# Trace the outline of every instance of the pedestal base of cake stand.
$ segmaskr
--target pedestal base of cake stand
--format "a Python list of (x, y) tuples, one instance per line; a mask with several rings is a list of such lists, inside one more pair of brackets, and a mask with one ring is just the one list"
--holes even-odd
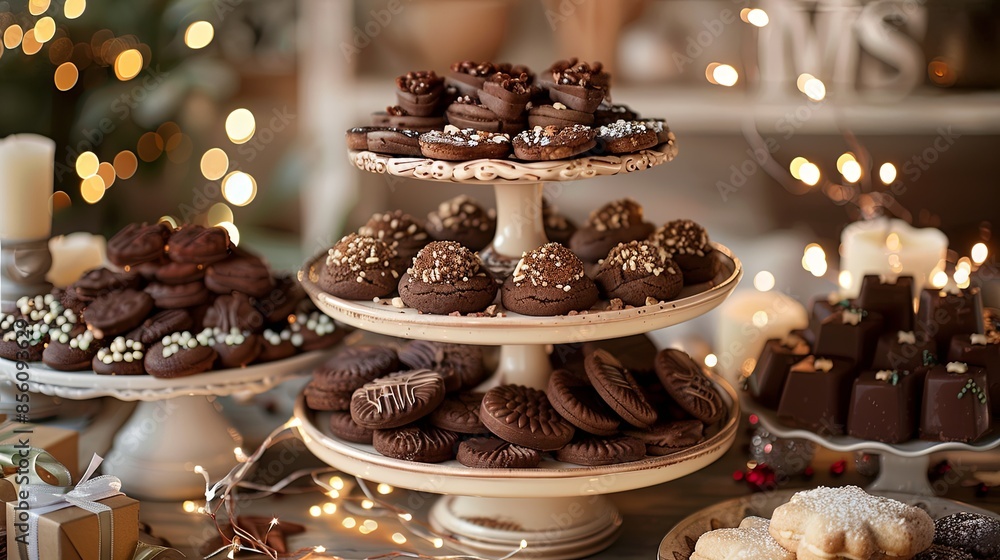
[(490, 246), (481, 252), (481, 257), (487, 268), (498, 278), (505, 278), (510, 275), (524, 252), (532, 250), (548, 242), (545, 232), (542, 211), (543, 183), (507, 183), (494, 185), (497, 210), (497, 225), (494, 239)]
[(932, 496), (936, 494), (928, 479), (928, 472), (930, 459), (928, 455), (913, 457), (904, 457), (889, 453), (881, 453), (880, 458), (880, 471), (875, 481), (866, 488), (868, 492), (881, 494), (893, 492), (917, 495)]
[(202, 497), (205, 490), (205, 479), (194, 470), (198, 465), (217, 478), (229, 472), (237, 464), (235, 448), (242, 446), (242, 438), (221, 413), (213, 397), (197, 396), (187, 396), (163, 400), (140, 402), (130, 418), (120, 429), (114, 439), (112, 448), (105, 458), (103, 470), (120, 478), (129, 495), (143, 499), (173, 501)]
[(516, 498), (485, 498), (461, 496), (443, 496), (430, 511), (430, 522), (436, 530), (452, 535), (467, 552), (492, 557), (502, 556), (522, 546), (526, 547), (518, 556), (556, 560), (583, 558), (605, 549), (616, 540), (622, 525), (622, 517), (611, 501), (601, 495), (579, 497), (534, 499)]
[(552, 369), (545, 345), (502, 345), (500, 352), (499, 368), (491, 379), (491, 386), (506, 384), (518, 384), (541, 390), (545, 389)]

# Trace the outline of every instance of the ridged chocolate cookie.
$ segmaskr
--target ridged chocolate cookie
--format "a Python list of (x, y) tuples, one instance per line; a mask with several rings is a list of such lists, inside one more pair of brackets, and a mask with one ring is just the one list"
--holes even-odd
[(645, 446), (640, 440), (628, 436), (620, 435), (611, 437), (589, 436), (576, 439), (557, 451), (555, 458), (559, 461), (588, 466), (598, 466), (636, 461), (645, 457), (646, 451)]
[(476, 468), (534, 468), (541, 462), (541, 455), (537, 450), (513, 444), (495, 437), (482, 437), (465, 440), (459, 445), (457, 458), (460, 463), (466, 466)]
[(165, 250), (170, 259), (176, 262), (198, 264), (209, 264), (223, 260), (229, 255), (230, 243), (228, 232), (222, 227), (206, 227), (190, 224), (184, 226), (177, 230), (170, 236)]
[(585, 369), (588, 377), (601, 398), (620, 416), (631, 425), (641, 428), (649, 428), (657, 419), (657, 413), (648, 402), (635, 379), (613, 355), (598, 348), (585, 359)]
[(127, 289), (139, 289), (142, 279), (136, 272), (117, 272), (104, 268), (96, 268), (88, 271), (78, 280), (66, 288), (66, 292), (81, 302), (89, 303), (106, 294)]
[(107, 249), (108, 259), (114, 264), (121, 267), (132, 267), (142, 263), (159, 260), (163, 256), (164, 248), (173, 230), (165, 223), (161, 222), (156, 224), (134, 223), (128, 225), (108, 240)]
[(359, 425), (354, 421), (350, 413), (345, 411), (335, 411), (330, 413), (329, 424), (330, 431), (333, 435), (350, 442), (362, 444), (372, 444), (374, 431)]
[(520, 385), (501, 385), (488, 391), (484, 397), (480, 412), (480, 417), (485, 426), (495, 435), (509, 442), (542, 451), (558, 449), (569, 443), (574, 433), (574, 428), (553, 409), (544, 392)]
[(129, 331), (141, 324), (153, 309), (154, 302), (152, 297), (142, 291), (134, 290), (124, 290), (102, 296), (92, 302), (84, 311), (83, 317), (97, 339), (110, 338)]
[(355, 391), (351, 399), (351, 413), (355, 422), (364, 427), (375, 429), (383, 429), (394, 428), (411, 423), (431, 413), (443, 400), (445, 395), (444, 384), (440, 375), (427, 369), (393, 375), (370, 382)]
[(373, 446), (377, 451), (385, 456), (403, 460), (430, 463), (438, 463), (450, 460), (456, 456), (454, 448), (459, 436), (453, 432), (430, 426), (418, 424), (391, 429), (378, 429), (374, 431), (373, 440)]
[(489, 374), (483, 362), (482, 348), (478, 346), (418, 340), (409, 342), (398, 351), (399, 361), (412, 369), (427, 369), (437, 372), (443, 377), (447, 392), (474, 388), (484, 381)]
[(642, 441), (646, 445), (646, 454), (657, 456), (665, 455), (701, 442), (704, 438), (704, 424), (698, 420), (679, 420), (681, 421), (658, 422), (647, 430), (627, 430), (625, 433)]
[(321, 387), (336, 391), (346, 391), (353, 392), (367, 383), (400, 370), (400, 364), (395, 350), (389, 346), (363, 345), (346, 347), (338, 351), (325, 362), (314, 369), (313, 374), (314, 383)]
[(488, 434), (489, 432), (480, 419), (479, 413), (484, 393), (474, 392), (464, 392), (447, 398), (429, 415), (429, 421), (433, 426), (463, 434)]
[(699, 364), (683, 351), (672, 349), (665, 349), (660, 351), (656, 358), (655, 367), (658, 378), (673, 399), (685, 410), (693, 416), (707, 424), (711, 424), (721, 419), (726, 411), (722, 398)]
[(565, 419), (579, 429), (594, 435), (608, 436), (616, 434), (621, 420), (608, 406), (597, 393), (586, 376), (566, 370), (556, 370), (550, 375), (546, 394), (553, 408)]
[(266, 264), (260, 258), (253, 255), (246, 254), (232, 256), (207, 267), (204, 283), (206, 287), (216, 293), (226, 295), (235, 291), (255, 297), (262, 297), (270, 293), (274, 286), (270, 271)]

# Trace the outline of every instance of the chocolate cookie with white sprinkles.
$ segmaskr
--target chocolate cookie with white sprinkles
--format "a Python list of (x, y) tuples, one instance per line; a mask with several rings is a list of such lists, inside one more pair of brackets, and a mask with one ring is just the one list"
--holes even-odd
[(337, 297), (356, 300), (370, 300), (376, 297), (382, 297), (394, 292), (398, 279), (398, 257), (396, 251), (387, 244), (372, 237), (367, 237), (352, 233), (344, 237), (330, 249), (319, 274), (318, 284), (326, 292)]
[(598, 145), (595, 150), (600, 153), (615, 154), (624, 154), (631, 153), (656, 146), (659, 142), (656, 132), (641, 122), (635, 121), (618, 120), (618, 121), (597, 128), (597, 141)]
[(602, 260), (595, 275), (595, 281), (607, 299), (618, 298), (628, 305), (637, 306), (645, 305), (651, 299), (658, 302), (672, 300), (680, 293), (684, 283), (680, 267), (670, 259), (669, 254), (663, 249), (646, 241), (632, 241), (619, 244), (611, 250), (606, 258)]
[(653, 232), (654, 226), (644, 220), (642, 205), (629, 198), (610, 202), (592, 212), (584, 226), (578, 229), (570, 240), (569, 247), (585, 262), (595, 263), (607, 256), (611, 249), (621, 243), (644, 239)]
[(652, 243), (665, 249), (682, 270), (685, 284), (689, 285), (705, 282), (714, 278), (717, 268), (717, 260), (705, 228), (691, 220), (681, 219), (668, 222), (653, 232), (647, 239)]
[(500, 159), (505, 157), (510, 153), (511, 145), (509, 136), (505, 134), (481, 131), (469, 128), (461, 129), (452, 125), (448, 125), (441, 131), (432, 131), (420, 135), (419, 144), (421, 153), (428, 158), (451, 161), (461, 161), (477, 159)]
[(574, 125), (560, 128), (551, 125), (544, 127), (538, 126), (520, 133), (513, 138), (513, 148), (514, 154), (517, 159), (528, 161), (549, 161), (569, 158), (587, 152), (596, 146), (596, 131), (588, 126), (580, 125)]
[(455, 241), (475, 252), (486, 247), (493, 239), (496, 228), (496, 222), (495, 213), (491, 210), (487, 211), (474, 200), (466, 195), (461, 195), (440, 203), (435, 212), (428, 214), (426, 228), (431, 237), (439, 241)]
[(525, 315), (540, 316), (564, 315), (572, 311), (584, 311), (594, 306), (598, 299), (598, 290), (593, 280), (586, 276), (582, 261), (567, 248), (557, 243), (550, 242), (523, 255), (517, 264), (511, 276), (505, 280), (501, 292), (503, 306), (509, 310)]
[(471, 313), (482, 311), (494, 301), (498, 288), (495, 281), (483, 265), (478, 255), (455, 241), (435, 241), (420, 250), (414, 259), (413, 265), (399, 281), (398, 289), (403, 303), (424, 313), (447, 314), (454, 312)]

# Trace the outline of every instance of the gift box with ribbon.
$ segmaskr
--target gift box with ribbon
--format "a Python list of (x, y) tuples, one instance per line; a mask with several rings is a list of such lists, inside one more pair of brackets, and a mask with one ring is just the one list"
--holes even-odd
[[(78, 435), (76, 431), (44, 425), (13, 422), (0, 423), (0, 461), (5, 477), (9, 477), (19, 469), (19, 460), (24, 458), (25, 450), (29, 448), (45, 450), (55, 461), (64, 466), (75, 478), (79, 473), (78, 444)], [(48, 484), (67, 485), (54, 480), (47, 480)], [(8, 455), (12, 451), (15, 455)]]
[[(23, 441), (16, 443), (0, 443), (0, 464), (7, 475), (0, 479), (0, 503), (16, 502), (21, 485), (51, 485), (61, 487), (70, 486), (72, 479), (71, 471), (46, 451), (29, 445)], [(0, 531), (6, 531), (6, 515), (0, 515)], [(13, 432), (0, 433), (0, 441), (10, 440), (5, 435)], [(75, 432), (71, 432), (73, 436), (73, 452), (75, 457)]]
[(17, 499), (6, 504), (8, 558), (12, 560), (132, 560), (137, 551), (139, 522), (139, 502), (124, 495), (121, 491), (121, 482), (116, 476), (93, 476), (103, 460), (95, 455), (86, 472), (75, 487), (61, 487), (44, 484), (24, 484), (19, 489)]

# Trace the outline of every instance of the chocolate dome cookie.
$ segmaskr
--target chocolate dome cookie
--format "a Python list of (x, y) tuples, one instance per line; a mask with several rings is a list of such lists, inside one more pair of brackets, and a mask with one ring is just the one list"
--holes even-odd
[(596, 131), (588, 126), (580, 125), (574, 125), (561, 128), (550, 125), (545, 127), (537, 126), (516, 135), (513, 140), (513, 149), (515, 158), (527, 161), (546, 161), (570, 158), (588, 151), (596, 146)]
[(491, 389), (484, 396), (480, 411), (480, 418), (484, 425), (495, 435), (509, 442), (542, 451), (555, 450), (565, 446), (572, 438), (575, 430), (572, 425), (562, 418), (550, 404), (544, 392), (520, 385), (502, 385)]
[(81, 278), (67, 287), (65, 291), (81, 302), (88, 303), (100, 297), (110, 293), (127, 289), (139, 289), (142, 279), (136, 272), (116, 272), (103, 267), (90, 270), (84, 273)]
[(562, 103), (556, 103), (549, 105), (541, 105), (533, 107), (528, 111), (527, 122), (529, 128), (553, 126), (559, 128), (570, 127), (576, 125), (591, 126), (595, 125), (595, 117), (593, 113), (578, 111), (569, 108)]
[(390, 128), (402, 131), (426, 132), (432, 130), (439, 130), (444, 127), (447, 122), (443, 116), (435, 115), (425, 117), (412, 115), (399, 106), (390, 106), (383, 112), (372, 113), (371, 121), (374, 128)]
[(475, 437), (462, 442), (458, 447), (457, 460), (463, 465), (475, 468), (533, 468), (538, 466), (541, 460), (541, 454), (537, 450), (510, 443), (496, 437)]
[(546, 394), (552, 407), (565, 419), (579, 429), (594, 435), (610, 436), (617, 433), (621, 420), (600, 397), (586, 376), (566, 370), (555, 370), (550, 376), (546, 390)]
[(548, 84), (549, 97), (555, 102), (561, 102), (571, 109), (590, 113), (594, 113), (604, 100), (607, 94), (610, 78), (599, 61), (591, 64), (571, 59), (566, 61), (559, 61), (552, 66), (547, 73), (551, 77), (552, 83)]
[(429, 369), (443, 375), (446, 391), (453, 392), (462, 389), (471, 389), (483, 382), (489, 374), (483, 362), (483, 354), (481, 346), (445, 343), (422, 340), (414, 340), (409, 342), (398, 351), (399, 361), (411, 369)]
[(486, 211), (473, 199), (465, 195), (460, 195), (440, 204), (435, 212), (429, 213), (426, 225), (427, 231), (437, 241), (455, 241), (473, 251), (478, 251), (484, 248), (492, 242), (497, 227), (494, 210)]
[(714, 278), (718, 263), (706, 231), (703, 227), (690, 220), (675, 220), (665, 224), (650, 235), (649, 241), (665, 249), (682, 270), (685, 284), (694, 284), (708, 281)]
[(220, 227), (206, 227), (190, 224), (182, 227), (172, 233), (165, 248), (167, 255), (175, 262), (207, 265), (224, 259), (229, 255), (230, 241), (227, 230)]
[(381, 378), (367, 383), (353, 393), (350, 408), (354, 421), (361, 426), (373, 429), (387, 429), (406, 425), (427, 416), (443, 401), (445, 394), (444, 384), (441, 375), (427, 370), (417, 370)]
[(92, 368), (95, 373), (103, 375), (141, 375), (146, 373), (144, 367), (145, 345), (139, 341), (124, 337), (117, 337), (106, 347), (98, 350), (92, 361)]
[(352, 392), (369, 382), (400, 370), (400, 364), (396, 352), (392, 347), (373, 345), (363, 345), (361, 346), (351, 346), (340, 349), (325, 362), (313, 370), (313, 380), (318, 386), (337, 391), (348, 391)]
[(195, 335), (188, 331), (172, 333), (153, 345), (145, 354), (144, 366), (147, 372), (155, 377), (164, 378), (171, 378), (182, 377), (204, 372), (211, 369), (217, 357), (217, 353), (212, 347), (215, 343), (211, 329), (206, 329)]
[(452, 460), (455, 456), (454, 446), (458, 441), (458, 435), (452, 432), (431, 426), (423, 425), (412, 425), (393, 429), (375, 429), (373, 437), (373, 447), (380, 453), (388, 457), (404, 460), (429, 463), (437, 463)]
[(442, 97), (444, 93), (444, 80), (432, 71), (412, 71), (396, 79), (397, 90), (396, 94), (398, 105), (410, 115), (421, 117), (428, 117), (440, 113)]
[(324, 266), (320, 272), (318, 284), (326, 292), (337, 297), (356, 300), (370, 300), (375, 297), (383, 297), (395, 291), (398, 280), (398, 257), (396, 251), (383, 242), (371, 237), (349, 234), (343, 238), (329, 250)]
[(398, 289), (403, 303), (422, 312), (435, 314), (472, 313), (481, 311), (493, 303), (498, 289), (496, 282), (484, 267), (478, 255), (454, 241), (435, 241), (420, 250), (413, 261), (413, 265), (399, 281)]
[(107, 249), (108, 259), (114, 264), (120, 267), (132, 267), (142, 263), (159, 260), (163, 255), (167, 242), (173, 231), (171, 227), (163, 222), (155, 224), (137, 223), (129, 224), (108, 240)]
[(598, 299), (598, 290), (593, 281), (585, 274), (582, 262), (568, 249), (557, 243), (549, 243), (525, 254), (516, 265), (512, 275), (505, 280), (501, 292), (503, 306), (509, 310), (525, 315), (540, 316), (563, 315), (572, 311), (584, 311), (594, 306)]
[(557, 451), (555, 456), (558, 461), (587, 466), (597, 466), (615, 464), (635, 461), (643, 459), (646, 454), (646, 446), (639, 440), (630, 436), (619, 435), (610, 437), (592, 436), (587, 436), (576, 439)]
[(86, 309), (83, 314), (83, 318), (96, 338), (112, 338), (116, 335), (125, 333), (140, 325), (153, 309), (154, 301), (147, 293), (136, 290), (125, 290), (105, 295), (93, 301)]
[(329, 418), (329, 428), (331, 433), (335, 436), (350, 442), (369, 445), (373, 443), (373, 438), (374, 430), (360, 426), (354, 421), (349, 412), (343, 411), (331, 411)]
[(568, 244), (570, 239), (577, 229), (575, 223), (563, 215), (559, 213), (557, 208), (547, 201), (549, 200), (543, 197), (542, 202), (542, 215), (545, 234), (548, 240), (554, 242), (564, 245)]
[(619, 298), (627, 305), (638, 306), (646, 305), (650, 298), (658, 302), (673, 300), (680, 292), (684, 283), (680, 268), (669, 257), (668, 253), (658, 246), (645, 241), (633, 241), (626, 243), (620, 243), (610, 251), (607, 257), (601, 261), (594, 278), (603, 295), (608, 299)]
[(657, 133), (641, 122), (620, 120), (613, 123), (602, 125), (597, 129), (598, 152), (610, 154), (626, 154), (653, 147), (659, 143)]
[(219, 294), (229, 294), (233, 292), (238, 292), (255, 297), (262, 297), (270, 293), (274, 286), (269, 268), (260, 257), (248, 254), (234, 255), (226, 259), (208, 266), (206, 272), (204, 283), (209, 290)]
[(358, 234), (367, 237), (372, 237), (387, 244), (396, 251), (399, 258), (408, 266), (417, 252), (427, 244), (429, 239), (429, 234), (422, 224), (417, 219), (401, 210), (394, 211), (374, 214), (365, 224), (358, 229)]
[(451, 161), (461, 161), (477, 159), (503, 159), (510, 153), (510, 137), (505, 134), (481, 131), (470, 128), (460, 129), (453, 125), (448, 125), (441, 131), (432, 131), (421, 134), (419, 140), (421, 153), (428, 158)]
[(42, 352), (42, 362), (51, 368), (62, 371), (80, 371), (90, 368), (94, 357), (100, 348), (99, 341), (95, 340), (93, 333), (78, 326), (76, 330), (70, 333), (60, 332), (52, 336), (49, 343)]
[(648, 428), (658, 419), (657, 413), (646, 399), (640, 387), (632, 375), (614, 356), (602, 349), (597, 349), (586, 358), (585, 363), (586, 375), (602, 399), (623, 419), (628, 423), (639, 428)]
[(578, 229), (571, 239), (569, 246), (584, 262), (595, 263), (606, 257), (611, 250), (620, 243), (644, 239), (653, 232), (655, 226), (643, 220), (643, 207), (633, 200), (626, 198), (610, 202), (592, 212), (584, 226)]
[(656, 358), (655, 367), (657, 376), (672, 398), (685, 410), (700, 421), (711, 424), (723, 418), (726, 412), (726, 408), (721, 396), (699, 364), (683, 351), (668, 348), (660, 351)]
[(464, 392), (453, 396), (446, 397), (439, 407), (434, 410), (429, 416), (429, 422), (433, 425), (440, 428), (463, 434), (486, 434), (490, 433), (480, 420), (479, 413), (484, 393), (474, 392)]
[(958, 549), (966, 552), (978, 559), (991, 559), (1000, 558), (1000, 520), (989, 516), (968, 512), (960, 512), (935, 520), (934, 543)]

